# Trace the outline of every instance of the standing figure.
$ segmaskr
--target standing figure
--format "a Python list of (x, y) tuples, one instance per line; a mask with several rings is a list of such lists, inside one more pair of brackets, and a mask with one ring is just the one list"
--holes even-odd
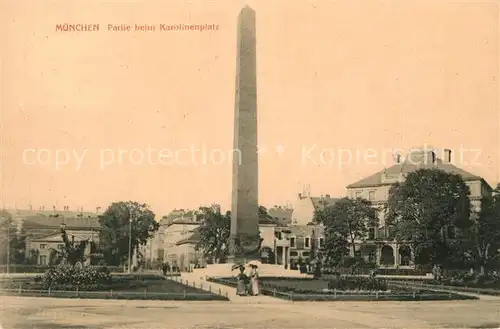
[(168, 275), (167, 274), (167, 265), (165, 262), (162, 266), (163, 277), (164, 276)]
[(257, 266), (255, 265), (251, 265), (252, 270), (251, 271), (250, 277), (251, 283), (251, 290), (253, 295), (255, 296), (259, 295), (260, 291), (259, 290), (259, 284)]
[(241, 296), (245, 296), (247, 295), (247, 291), (248, 277), (244, 272), (245, 271), (245, 267), (244, 266), (240, 266), (239, 269), (240, 273), (237, 276), (237, 292), (236, 290), (237, 295)]

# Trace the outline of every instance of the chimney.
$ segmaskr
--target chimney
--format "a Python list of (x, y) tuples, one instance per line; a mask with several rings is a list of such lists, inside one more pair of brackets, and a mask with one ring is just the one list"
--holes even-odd
[(56, 206), (54, 204), (53, 209), (54, 213), (56, 210)]
[(450, 149), (446, 149), (444, 150), (445, 156), (445, 162), (447, 163), (451, 163), (451, 151)]
[(326, 198), (329, 199), (330, 199), (330, 195), (328, 194), (326, 194)]
[(298, 196), (299, 200), (302, 199), (302, 193), (299, 193)]
[(98, 214), (101, 208), (102, 207), (96, 207), (96, 214)]
[(396, 154), (396, 163), (399, 163), (397, 164), (401, 163), (401, 155), (400, 154)]

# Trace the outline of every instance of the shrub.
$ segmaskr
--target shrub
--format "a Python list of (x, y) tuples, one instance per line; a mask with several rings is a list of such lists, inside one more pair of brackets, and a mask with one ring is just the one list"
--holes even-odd
[(377, 291), (387, 291), (388, 287), (387, 281), (382, 279), (361, 277), (341, 277), (328, 281), (328, 289), (347, 290)]
[(56, 289), (62, 286), (66, 287), (71, 286), (74, 288), (85, 289), (93, 286), (106, 285), (111, 283), (111, 276), (109, 272), (106, 268), (100, 268), (88, 267), (78, 268), (70, 266), (58, 266), (56, 267), (52, 267), (40, 277), (40, 281), (43, 287), (47, 289), (49, 288)]

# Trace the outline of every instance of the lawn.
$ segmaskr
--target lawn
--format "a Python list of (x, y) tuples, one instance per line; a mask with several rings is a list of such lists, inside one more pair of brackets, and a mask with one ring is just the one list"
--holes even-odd
[[(339, 283), (327, 278), (314, 279), (306, 278), (282, 278), (260, 277), (261, 294), (297, 301), (345, 300), (399, 300), (397, 301), (432, 300), (469, 299), (476, 299), (478, 298), (451, 293), (435, 292), (431, 290), (418, 288), (395, 286), (390, 285), (384, 280), (377, 279), (373, 280), (358, 277), (350, 278), (342, 278)], [(236, 278), (225, 278), (221, 279), (211, 279), (211, 281), (235, 287), (236, 283)]]
[(229, 300), (223, 296), (187, 285), (155, 275), (118, 275), (112, 277), (112, 282), (105, 285), (99, 285), (93, 286), (86, 290), (80, 290), (70, 285), (61, 286), (50, 289), (42, 286), (40, 282), (30, 279), (23, 278), (19, 279), (5, 280), (1, 283), (3, 292), (10, 295), (64, 297), (83, 298), (124, 299), (153, 299), (170, 300), (174, 299), (187, 300)]

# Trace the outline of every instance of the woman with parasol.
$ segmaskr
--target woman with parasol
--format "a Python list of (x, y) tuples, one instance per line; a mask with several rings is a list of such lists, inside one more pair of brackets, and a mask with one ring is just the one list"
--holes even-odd
[(258, 275), (258, 270), (257, 272), (258, 266), (255, 264), (251, 264), (249, 265), (251, 268), (251, 272), (250, 276), (251, 288), (252, 295), (256, 296), (260, 294)]
[(237, 283), (236, 294), (240, 296), (246, 296), (247, 294), (247, 287), (249, 279), (247, 275), (244, 273), (245, 269), (246, 268), (242, 265), (233, 265), (232, 270), (239, 269), (240, 273), (237, 276)]

